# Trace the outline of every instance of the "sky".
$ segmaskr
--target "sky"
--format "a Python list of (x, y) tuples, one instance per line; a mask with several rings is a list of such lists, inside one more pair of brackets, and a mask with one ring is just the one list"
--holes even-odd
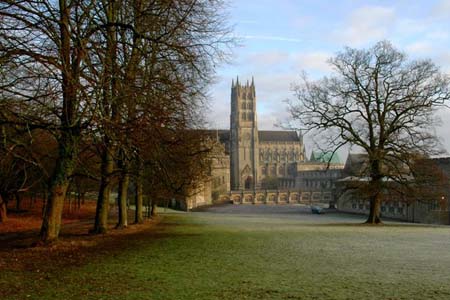
[[(211, 102), (208, 117), (208, 127), (225, 129), (229, 128), (231, 80), (237, 76), (242, 83), (254, 77), (256, 87), (258, 126), (260, 130), (280, 129), (277, 125), (285, 122), (289, 116), (286, 103), (286, 99), (294, 99), (292, 85), (299, 81), (301, 72), (306, 72), (311, 79), (318, 79), (333, 72), (326, 61), (347, 46), (354, 48), (367, 48), (382, 40), (390, 40), (396, 48), (406, 52), (411, 59), (431, 58), (446, 73), (450, 73), (450, 0), (367, 1), (347, 0), (332, 1), (318, 0), (234, 0), (228, 2), (227, 9), (230, 24), (234, 26), (233, 34), (239, 41), (237, 46), (233, 48), (229, 61), (218, 67), (215, 82), (210, 91)], [(450, 108), (439, 112), (442, 124), (436, 131), (445, 149), (450, 153)], [(310, 152), (312, 146), (309, 136), (305, 136), (306, 146)]]

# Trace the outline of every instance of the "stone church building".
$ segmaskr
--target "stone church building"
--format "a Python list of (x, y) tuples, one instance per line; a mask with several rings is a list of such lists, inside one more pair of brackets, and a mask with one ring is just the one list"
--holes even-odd
[[(243, 84), (237, 79), (231, 83), (231, 101), (230, 130), (205, 130), (212, 143), (217, 143), (216, 148), (223, 148), (221, 156), (215, 150), (209, 188), (205, 182), (205, 191), (191, 198), (191, 207), (208, 204), (219, 194), (229, 193), (230, 191), (264, 189), (269, 189), (268, 183), (276, 184), (278, 189), (278, 183), (283, 182), (283, 188), (294, 188), (296, 183), (297, 170), (300, 164), (306, 161), (305, 149), (302, 136), (295, 131), (270, 131), (258, 130), (257, 102), (254, 79)], [(210, 193), (211, 199), (207, 198)]]
[(272, 178), (277, 178), (294, 179), (296, 174), (297, 163), (305, 161), (305, 150), (301, 136), (296, 131), (264, 131), (258, 130), (258, 122), (256, 106), (257, 102), (253, 77), (251, 83), (241, 84), (238, 79), (232, 81), (231, 92), (231, 107), (229, 139), (230, 159), (230, 184), (232, 190), (253, 189), (263, 187), (265, 179)]

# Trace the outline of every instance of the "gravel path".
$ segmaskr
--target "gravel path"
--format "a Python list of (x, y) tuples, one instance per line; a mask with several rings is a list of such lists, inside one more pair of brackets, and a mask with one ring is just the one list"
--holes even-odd
[(241, 216), (249, 216), (256, 217), (288, 219), (296, 220), (302, 223), (320, 224), (329, 223), (363, 223), (366, 217), (361, 215), (348, 214), (339, 212), (333, 209), (325, 209), (323, 214), (312, 214), (310, 206), (298, 205), (244, 205), (224, 204), (226, 205), (215, 206), (204, 208), (202, 208), (201, 212), (194, 212), (194, 214), (223, 214)]

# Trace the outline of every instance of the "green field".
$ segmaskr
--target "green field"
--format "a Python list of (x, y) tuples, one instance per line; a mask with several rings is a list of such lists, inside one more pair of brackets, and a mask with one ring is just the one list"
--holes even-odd
[(41, 274), (35, 272), (9, 271), (0, 274), (2, 283), (9, 283), (15, 293), (8, 293), (8, 299), (237, 299), (450, 299), (450, 228), (412, 225), (397, 223), (374, 227), (360, 225), (361, 218), (336, 214), (314, 216), (307, 214), (217, 213), (167, 214), (159, 225), (150, 233), (124, 244), (121, 250), (101, 255), (85, 264), (67, 267), (46, 274), (44, 280)]

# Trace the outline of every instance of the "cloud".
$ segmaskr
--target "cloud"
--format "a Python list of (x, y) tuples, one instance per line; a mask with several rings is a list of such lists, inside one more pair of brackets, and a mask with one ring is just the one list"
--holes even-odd
[(276, 102), (276, 108), (281, 109), (280, 104), (284, 100), (291, 94), (290, 86), (292, 82), (297, 78), (296, 73), (283, 73), (259, 72), (254, 75), (256, 91), (258, 102), (267, 106), (267, 102)]
[(450, 0), (441, 0), (432, 8), (431, 13), (431, 17), (439, 19), (446, 18), (450, 17)]
[(228, 129), (229, 127), (230, 103), (230, 96), (229, 89), (220, 88), (216, 87), (214, 91), (212, 91), (211, 95), (212, 101), (210, 102), (206, 112), (207, 127), (211, 128)]
[(300, 30), (305, 29), (306, 26), (312, 24), (314, 20), (315, 19), (311, 16), (299, 16), (294, 18), (290, 21), (290, 22), (293, 28), (297, 29), (295, 30)]
[(427, 38), (433, 40), (439, 40), (443, 41), (444, 40), (448, 40), (448, 39), (450, 36), (448, 32), (449, 31), (440, 30), (436, 30), (430, 32), (425, 35), (426, 37)]
[(437, 114), (440, 119), (442, 120), (442, 125), (437, 128), (436, 129), (437, 136), (439, 137), (445, 149), (447, 150), (447, 154), (450, 154), (450, 137), (448, 133), (448, 129), (450, 126), (450, 110), (448, 109), (440, 109)]
[[(439, 53), (436, 58), (435, 60), (438, 65), (441, 66), (442, 70), (445, 72), (450, 73), (450, 53), (446, 52), (448, 51), (444, 51), (440, 53)], [(449, 119), (450, 121), (450, 118)]]
[(267, 73), (268, 68), (272, 72), (269, 74), (272, 78), (278, 74), (284, 79), (288, 77), (291, 78), (297, 76), (287, 73), (292, 73), (299, 74), (301, 70), (305, 70), (309, 73), (319, 73), (321, 74), (330, 72), (331, 68), (327, 62), (332, 55), (331, 53), (324, 51), (286, 52), (288, 51), (268, 51), (262, 52), (251, 53), (242, 59), (243, 64), (251, 65), (253, 72), (262, 74)]
[(418, 54), (425, 54), (429, 53), (433, 51), (433, 47), (429, 42), (423, 41), (418, 41), (408, 45), (405, 47), (406, 49), (409, 53)]
[(276, 124), (279, 124), (281, 119), (278, 115), (279, 111), (273, 111), (275, 112), (267, 113), (259, 113), (258, 116), (258, 129), (261, 130), (269, 130), (280, 129), (276, 127)]
[(395, 30), (397, 35), (404, 36), (409, 36), (413, 35), (422, 34), (427, 31), (427, 29), (429, 26), (425, 20), (416, 18), (412, 19), (413, 18), (407, 18), (403, 17), (396, 22), (396, 26)]
[(274, 65), (282, 63), (284, 63), (289, 59), (289, 55), (287, 52), (275, 51), (269, 51), (265, 52), (261, 52), (250, 54), (248, 59), (251, 63), (256, 64), (261, 66)]
[(243, 24), (258, 24), (259, 22), (255, 20), (241, 20), (239, 21), (238, 22), (238, 23)]
[(393, 25), (395, 21), (395, 12), (393, 8), (380, 6), (363, 6), (352, 11), (346, 23), (339, 29), (334, 32), (334, 36), (338, 41), (343, 42), (352, 46), (359, 46), (372, 41), (380, 40), (385, 38), (389, 30)]
[(281, 36), (276, 36), (256, 35), (238, 35), (237, 38), (246, 39), (264, 40), (277, 41), (289, 42), (298, 43), (303, 42), (303, 40), (296, 38), (287, 37)]
[(329, 73), (332, 69), (328, 63), (328, 59), (333, 55), (329, 54), (331, 53), (318, 51), (319, 52), (313, 52), (299, 53), (295, 54), (295, 60), (296, 64), (299, 68), (309, 72), (307, 73), (317, 71), (323, 73)]

